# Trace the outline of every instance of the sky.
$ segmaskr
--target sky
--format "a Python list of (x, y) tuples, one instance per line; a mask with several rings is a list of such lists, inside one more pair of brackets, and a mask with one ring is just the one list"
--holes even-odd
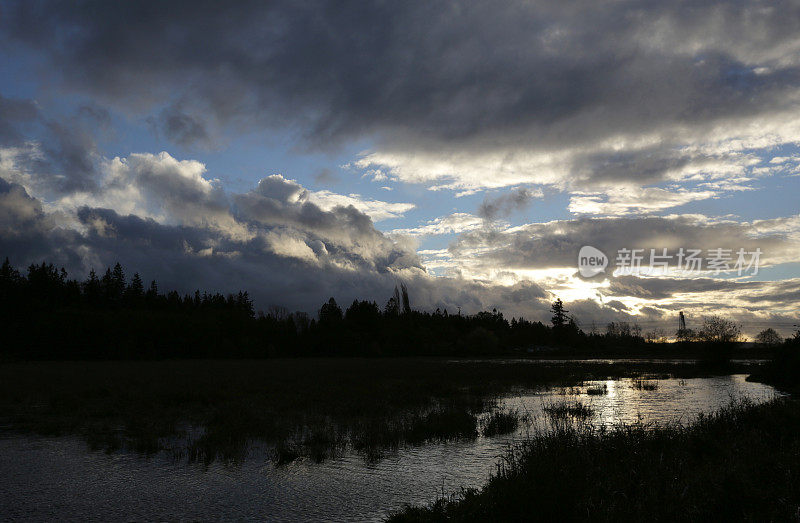
[[(681, 310), (692, 328), (712, 313), (735, 319), (749, 336), (770, 325), (787, 337), (800, 321), (800, 205), (800, 3), (796, 2), (421, 2), (238, 2), (223, 7), (217, 2), (0, 2), (0, 254), (18, 266), (46, 260), (65, 266), (76, 278), (117, 262), (166, 288), (231, 292), (246, 288), (262, 310), (276, 304), (313, 313), (331, 295), (344, 305), (356, 298), (385, 302), (396, 284), (407, 283), (414, 308), (472, 312), (496, 308), (509, 316), (549, 321), (549, 303), (560, 297), (585, 330), (618, 320), (673, 333)], [(589, 276), (580, 272), (578, 252), (588, 245), (606, 256), (606, 271)], [(626, 250), (642, 249), (644, 271), (620, 271)], [(700, 266), (686, 271), (680, 251), (699, 250)], [(667, 263), (650, 270), (653, 254), (668, 255)], [(746, 257), (750, 269), (737, 271), (737, 252)]]

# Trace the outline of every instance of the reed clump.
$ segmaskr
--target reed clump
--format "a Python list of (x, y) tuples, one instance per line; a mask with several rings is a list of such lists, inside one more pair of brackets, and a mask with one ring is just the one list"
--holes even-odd
[(584, 420), (591, 417), (594, 413), (594, 410), (588, 405), (576, 400), (577, 401), (546, 405), (543, 408), (544, 413), (551, 418), (559, 420), (566, 419), (570, 419)]
[(646, 391), (654, 391), (658, 389), (658, 381), (651, 379), (637, 378), (632, 380), (632, 387), (637, 390)]
[(491, 413), (480, 421), (480, 430), (482, 435), (487, 437), (513, 433), (519, 427), (520, 423), (527, 420), (527, 415), (523, 415), (516, 409), (498, 410)]
[(592, 385), (587, 387), (586, 391), (587, 395), (593, 396), (606, 395), (608, 394), (608, 388), (607, 384), (603, 383), (603, 384)]

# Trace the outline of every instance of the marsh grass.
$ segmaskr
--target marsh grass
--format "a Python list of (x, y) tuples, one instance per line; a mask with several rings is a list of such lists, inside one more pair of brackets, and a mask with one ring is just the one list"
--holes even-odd
[(594, 414), (594, 410), (589, 406), (577, 400), (573, 402), (555, 403), (543, 406), (543, 412), (549, 417), (558, 420), (569, 419), (584, 420), (589, 418)]
[(586, 394), (591, 396), (606, 395), (608, 394), (608, 388), (607, 384), (603, 383), (604, 384), (600, 384), (589, 386), (586, 390)]
[(634, 389), (642, 391), (654, 391), (658, 389), (658, 381), (651, 379), (637, 378), (632, 380), (631, 385)]
[[(0, 422), (15, 431), (51, 435), (78, 435), (93, 449), (114, 452), (122, 450), (146, 454), (170, 451), (176, 458), (209, 463), (215, 460), (238, 461), (245, 457), (251, 442), (258, 441), (275, 447), (273, 459), (278, 464), (302, 458), (318, 461), (334, 457), (351, 448), (371, 461), (403, 445), (419, 445), (429, 441), (468, 440), (478, 436), (478, 416), (494, 407), (496, 398), (511, 391), (539, 389), (552, 386), (577, 387), (585, 380), (635, 376), (658, 369), (654, 366), (593, 364), (537, 364), (414, 358), (352, 359), (222, 360), (3, 363), (0, 367)], [(691, 366), (670, 366), (671, 371), (692, 375), (697, 371)], [(511, 425), (511, 420), (496, 421), (497, 430)]]
[(284, 465), (301, 458), (307, 458), (317, 463), (340, 456), (347, 447), (347, 440), (337, 427), (330, 425), (324, 425), (311, 428), (306, 427), (291, 436), (278, 441), (274, 446), (272, 459), (275, 464)]
[(567, 386), (558, 388), (558, 394), (565, 396), (575, 396), (580, 395), (582, 391), (580, 387), (576, 386)]
[(491, 413), (480, 420), (480, 431), (482, 435), (487, 437), (508, 434), (516, 431), (520, 424), (528, 420), (529, 416), (526, 414), (522, 414), (516, 409), (508, 410), (497, 410)]
[(455, 363), (434, 359), (336, 360), (299, 360), (235, 361), (97, 362), (22, 363), (0, 366), (0, 417), (15, 430), (46, 435), (77, 434), (85, 439), (91, 449), (112, 452), (123, 450), (149, 454), (167, 450), (177, 458), (208, 463), (217, 459), (234, 462), (244, 458), (253, 439), (273, 445), (273, 460), (280, 464), (303, 458), (319, 461), (334, 457), (350, 448), (370, 459), (377, 459), (401, 445), (474, 438), (478, 435), (477, 417), (494, 405), (494, 398), (513, 387), (535, 388), (563, 374), (552, 369), (533, 369), (501, 364)]
[(655, 520), (664, 521), (785, 521), (796, 520), (800, 501), (800, 409), (796, 400), (779, 399), (757, 406), (746, 402), (734, 404), (711, 415), (702, 416), (691, 426), (648, 427), (638, 424), (607, 429), (566, 425), (559, 431), (534, 435), (529, 441), (513, 449), (498, 465), (496, 473), (482, 489), (467, 490), (456, 496), (444, 497), (428, 507), (408, 508), (392, 517), (389, 521), (569, 521), (576, 520), (627, 521)]

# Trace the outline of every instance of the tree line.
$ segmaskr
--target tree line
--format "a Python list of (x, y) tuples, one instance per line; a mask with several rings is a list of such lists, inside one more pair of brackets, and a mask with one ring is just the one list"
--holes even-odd
[(211, 309), (233, 311), (253, 316), (253, 304), (246, 291), (226, 296), (219, 293), (210, 294), (197, 291), (192, 295), (180, 295), (176, 290), (161, 294), (154, 279), (146, 289), (138, 272), (128, 281), (121, 265), (117, 262), (113, 268), (109, 267), (100, 278), (92, 268), (87, 279), (82, 282), (69, 278), (66, 270), (47, 263), (33, 264), (28, 267), (27, 275), (22, 275), (6, 258), (0, 269), (0, 291), (4, 305), (15, 309), (34, 310), (51, 309), (57, 307), (72, 307), (101, 310), (114, 309), (163, 309), (182, 310)]
[(66, 270), (47, 263), (31, 264), (24, 275), (6, 259), (0, 270), (0, 314), (5, 325), (0, 356), (29, 359), (88, 359), (249, 357), (331, 355), (483, 355), (514, 352), (537, 352), (569, 347), (598, 352), (643, 347), (647, 341), (637, 326), (618, 322), (607, 325), (605, 333), (584, 332), (559, 299), (553, 303), (551, 324), (514, 317), (509, 321), (497, 309), (469, 315), (437, 309), (433, 312), (414, 310), (405, 283), (395, 287), (384, 306), (370, 300), (355, 300), (344, 309), (331, 296), (314, 316), (275, 305), (257, 313), (247, 291), (227, 295), (197, 291), (183, 295), (173, 290), (162, 292), (155, 280), (146, 285), (137, 273), (128, 279), (120, 263), (106, 269), (100, 277), (93, 269), (83, 282), (69, 277)]

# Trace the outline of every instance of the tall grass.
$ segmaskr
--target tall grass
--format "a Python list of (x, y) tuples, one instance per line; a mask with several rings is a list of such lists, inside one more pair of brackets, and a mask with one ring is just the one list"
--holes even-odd
[(562, 403), (545, 405), (543, 408), (544, 413), (551, 418), (556, 419), (567, 419), (571, 418), (579, 420), (584, 420), (592, 416), (595, 411), (589, 406), (576, 400), (576, 401), (568, 403)]
[(527, 415), (522, 415), (515, 408), (510, 410), (498, 410), (491, 413), (480, 421), (480, 430), (482, 435), (487, 437), (501, 435), (511, 433), (517, 430), (521, 422), (529, 420)]
[(786, 521), (797, 520), (800, 501), (800, 406), (796, 400), (775, 400), (769, 403), (756, 406), (746, 403), (735, 404), (699, 419), (688, 427), (677, 425), (655, 428), (636, 425), (607, 429), (565, 425), (556, 432), (536, 435), (525, 444), (510, 451), (486, 486), (479, 490), (469, 490), (454, 498), (443, 498), (428, 507), (408, 508), (392, 517), (391, 521), (415, 521), (630, 520), (724, 520)]

